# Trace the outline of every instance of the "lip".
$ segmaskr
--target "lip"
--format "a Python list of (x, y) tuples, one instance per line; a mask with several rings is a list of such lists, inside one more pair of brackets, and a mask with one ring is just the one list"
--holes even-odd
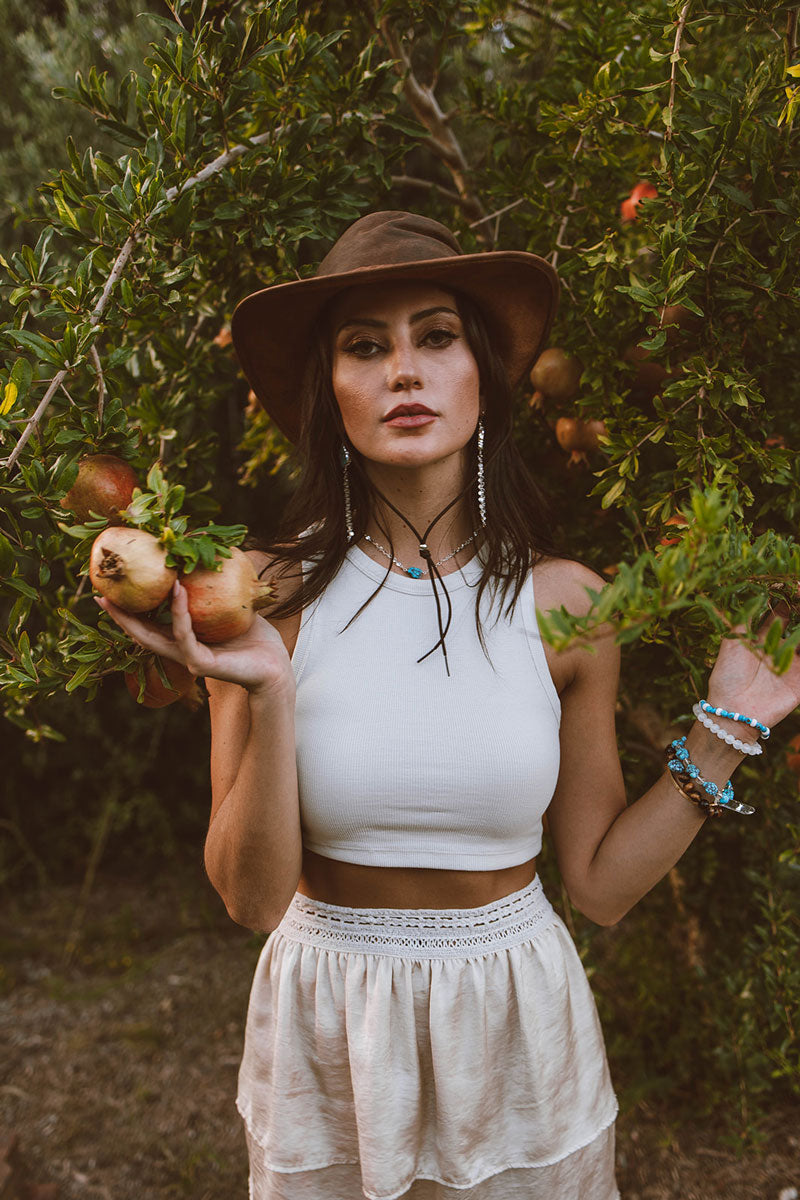
[(417, 427), (425, 425), (436, 419), (436, 414), (425, 406), (417, 403), (396, 405), (383, 419), (383, 423), (396, 427)]

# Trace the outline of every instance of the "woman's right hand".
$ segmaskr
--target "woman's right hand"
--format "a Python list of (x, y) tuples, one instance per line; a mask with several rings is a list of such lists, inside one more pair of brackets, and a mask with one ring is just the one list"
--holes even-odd
[(256, 614), (250, 630), (229, 640), (211, 645), (198, 641), (193, 631), (185, 588), (176, 580), (171, 605), (172, 627), (166, 627), (130, 614), (103, 597), (93, 597), (99, 606), (137, 643), (153, 653), (183, 664), (196, 676), (216, 678), (238, 684), (254, 694), (267, 695), (294, 688), (294, 676), (289, 655), (278, 631), (266, 619)]

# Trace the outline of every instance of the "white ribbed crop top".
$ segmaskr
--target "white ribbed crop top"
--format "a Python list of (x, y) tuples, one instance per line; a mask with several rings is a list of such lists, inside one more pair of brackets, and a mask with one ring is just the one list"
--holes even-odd
[(345, 631), (346, 624), (384, 577), (386, 569), (352, 546), (332, 583), (304, 613), (292, 661), (297, 682), (296, 741), (303, 845), (323, 856), (356, 864), (467, 870), (492, 870), (518, 865), (540, 853), (543, 818), (558, 776), (560, 704), (548, 667), (536, 621), (532, 579), (529, 575), (511, 620), (498, 616), (499, 603), (483, 593), (481, 618), (490, 664), (480, 647), (475, 624), (475, 593), (482, 567), (478, 557), (444, 578), (454, 611), (447, 639), (449, 678), (440, 648), (419, 664), (416, 660), (439, 640), (435, 606), (430, 580), (391, 573), (380, 592)]

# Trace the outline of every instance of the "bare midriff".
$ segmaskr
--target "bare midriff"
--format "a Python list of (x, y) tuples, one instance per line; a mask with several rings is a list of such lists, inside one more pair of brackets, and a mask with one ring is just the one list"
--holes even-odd
[(354, 864), (324, 857), (314, 852), (303, 849), (303, 868), (297, 890), (305, 896), (335, 905), (362, 908), (469, 908), (489, 904), (525, 887), (535, 878), (535, 859), (507, 868), (491, 871), (446, 870), (429, 868), (382, 867)]

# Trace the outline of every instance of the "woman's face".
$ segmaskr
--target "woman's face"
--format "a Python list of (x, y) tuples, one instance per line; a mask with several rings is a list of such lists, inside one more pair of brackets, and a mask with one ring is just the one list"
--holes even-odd
[(350, 442), (368, 462), (412, 468), (437, 463), (463, 453), (476, 428), (480, 410), (480, 377), (453, 295), (439, 286), (414, 281), (353, 287), (336, 300), (332, 311), (333, 363), (333, 389)]

